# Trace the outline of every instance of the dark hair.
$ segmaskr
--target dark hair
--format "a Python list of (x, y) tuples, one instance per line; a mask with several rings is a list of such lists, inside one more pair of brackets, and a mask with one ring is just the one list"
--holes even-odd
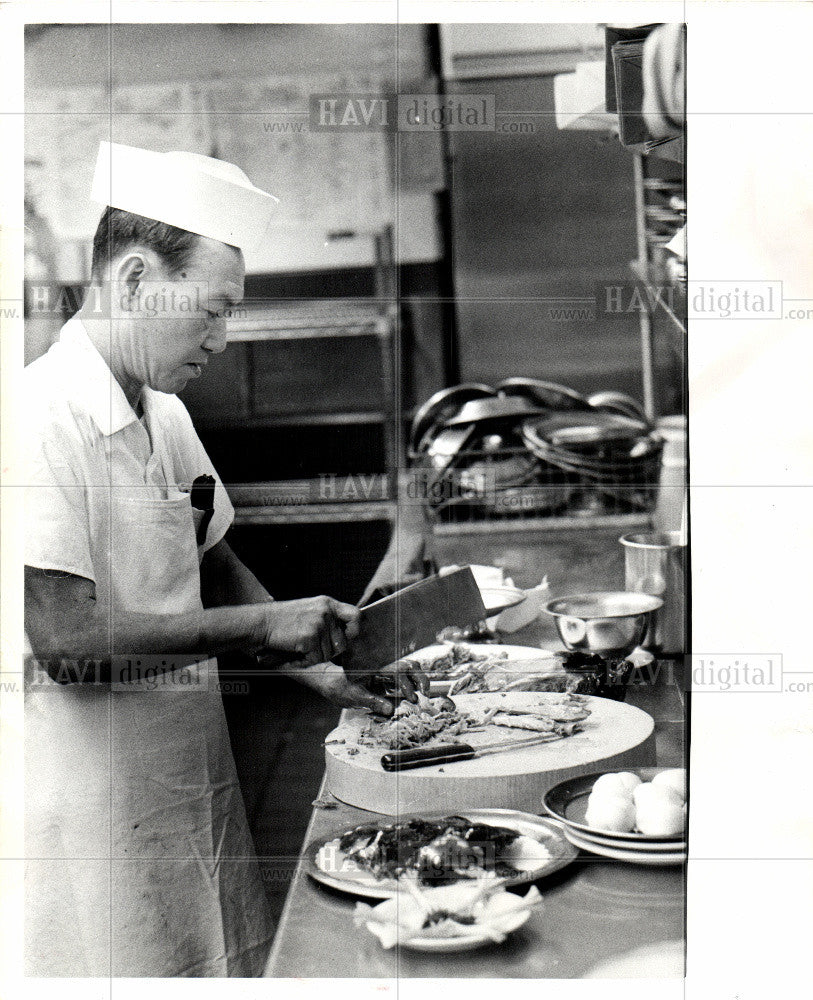
[(100, 278), (117, 254), (134, 245), (140, 245), (150, 248), (164, 260), (175, 274), (189, 262), (198, 240), (197, 234), (142, 216), (107, 206), (100, 220), (93, 241), (91, 273), (93, 278)]

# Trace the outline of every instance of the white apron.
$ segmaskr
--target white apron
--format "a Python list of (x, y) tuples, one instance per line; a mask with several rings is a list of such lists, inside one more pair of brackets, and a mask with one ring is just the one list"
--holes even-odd
[[(26, 973), (35, 976), (252, 976), (261, 974), (273, 931), (233, 761), (214, 660), (203, 660), (169, 674), (156, 674), (154, 689), (144, 685), (56, 684), (29, 658), (26, 668)], [(176, 613), (200, 608), (199, 561), (194, 533), (199, 513), (191, 508), (189, 495), (173, 491), (167, 500), (116, 497), (114, 486), (110, 521), (111, 543), (110, 581), (113, 600), (137, 612)]]

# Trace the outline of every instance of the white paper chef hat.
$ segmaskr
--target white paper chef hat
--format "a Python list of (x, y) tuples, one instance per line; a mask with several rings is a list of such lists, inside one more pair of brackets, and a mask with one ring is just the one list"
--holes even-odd
[(159, 152), (103, 141), (100, 145), (91, 192), (92, 201), (152, 219), (253, 252), (261, 246), (279, 200), (274, 196), (255, 187), (240, 168), (228, 162), (189, 152)]

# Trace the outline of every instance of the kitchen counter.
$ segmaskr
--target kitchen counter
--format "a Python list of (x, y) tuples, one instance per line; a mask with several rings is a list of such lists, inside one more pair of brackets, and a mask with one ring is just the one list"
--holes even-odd
[[(315, 884), (299, 859), (265, 973), (267, 977), (342, 978), (568, 978), (579, 977), (596, 964), (643, 945), (684, 938), (684, 868), (680, 867), (644, 867), (581, 854), (575, 863), (537, 884), (545, 899), (545, 907), (503, 943), (457, 954), (435, 955), (396, 948), (386, 952), (372, 935), (353, 926), (354, 898)], [(399, 524), (393, 543), (369, 589), (409, 578), (428, 557), (440, 565), (474, 563), (501, 565), (520, 587), (534, 586), (547, 573), (553, 595), (588, 590), (623, 588), (623, 556), (616, 529), (584, 529), (533, 534), (526, 531), (434, 538), (421, 533), (419, 519), (407, 515)], [(655, 720), (656, 760), (659, 767), (684, 765), (683, 702), (668, 667), (646, 683), (629, 687), (627, 701), (649, 712)], [(337, 802), (335, 809), (315, 808), (305, 839), (305, 845), (379, 816)], [(562, 648), (547, 617), (506, 638), (508, 642), (547, 648)], [(319, 798), (332, 799), (323, 784)]]

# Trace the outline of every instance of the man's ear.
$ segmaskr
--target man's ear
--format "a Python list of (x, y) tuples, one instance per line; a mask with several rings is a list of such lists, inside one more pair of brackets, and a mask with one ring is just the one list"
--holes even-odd
[(122, 257), (117, 268), (117, 285), (121, 291), (122, 307), (135, 305), (139, 297), (139, 293), (147, 271), (147, 263), (143, 255), (138, 252), (131, 252)]

